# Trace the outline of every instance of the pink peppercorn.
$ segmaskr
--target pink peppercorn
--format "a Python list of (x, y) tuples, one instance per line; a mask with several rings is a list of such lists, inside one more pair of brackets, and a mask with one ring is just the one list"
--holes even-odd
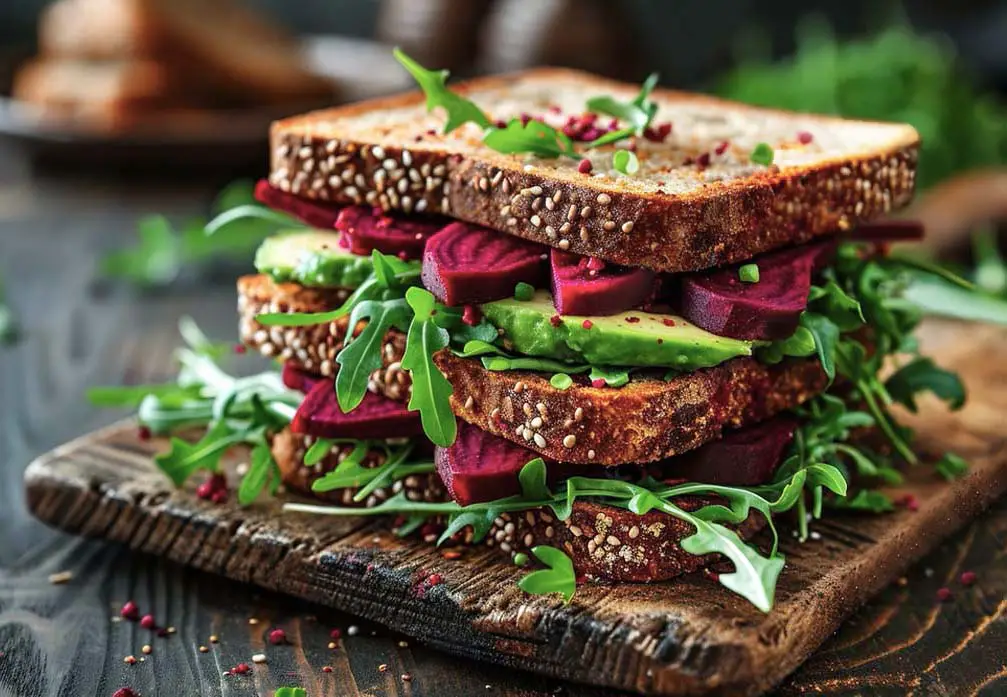
[(561, 325), (562, 321), (560, 315), (556, 314), (550, 317), (550, 323), (553, 327), (557, 327)]
[(701, 168), (704, 168), (709, 166), (711, 158), (709, 152), (704, 152), (697, 157), (695, 161), (696, 165)]
[(137, 434), (138, 438), (142, 441), (148, 441), (152, 436), (152, 431), (148, 426), (142, 425), (137, 429)]
[(474, 305), (466, 304), (463, 309), (462, 320), (464, 324), (471, 326), (475, 326), (479, 324), (482, 315), (480, 309)]
[(331, 673), (333, 672), (333, 668), (329, 666), (323, 666), (322, 671), (325, 673)]
[(140, 626), (146, 629), (156, 629), (156, 622), (154, 617), (151, 613), (143, 616), (140, 620)]
[(247, 349), (246, 345), (240, 344), (235, 344), (233, 347), (233, 352), (237, 354), (242, 354), (246, 353)]
[(716, 155), (723, 155), (729, 147), (729, 141), (724, 140), (718, 145), (714, 151)]
[(287, 635), (283, 629), (273, 629), (268, 635), (269, 642), (274, 645), (282, 645), (287, 643)]
[(246, 663), (240, 663), (233, 668), (229, 671), (234, 674), (241, 675), (248, 674), (251, 670), (250, 666)]
[(578, 165), (578, 172), (582, 174), (591, 174), (593, 167), (591, 160), (587, 158), (583, 158)]
[(427, 580), (430, 586), (434, 586), (439, 585), (442, 581), (442, 577), (439, 573), (434, 573), (429, 576)]
[(113, 693), (112, 697), (139, 697), (138, 693), (131, 689), (132, 688), (124, 687), (117, 690)]
[(331, 630), (330, 634), (330, 638), (334, 640), (340, 639), (342, 635), (342, 631), (338, 628), (336, 628)]
[(582, 323), (582, 327), (589, 330), (593, 327), (593, 323), (590, 319), (585, 319)]
[(139, 616), (139, 610), (137, 604), (133, 601), (127, 601), (120, 611), (120, 616), (123, 618), (134, 622)]
[(810, 132), (804, 131), (799, 131), (797, 135), (798, 142), (805, 145), (811, 143), (813, 140), (813, 136)]
[(946, 587), (938, 588), (937, 595), (937, 599), (941, 602), (945, 602), (949, 601), (952, 597), (952, 593), (950, 589)]
[(967, 586), (971, 586), (976, 582), (977, 578), (977, 574), (972, 571), (966, 571), (961, 574), (959, 579), (961, 584)]
[(604, 379), (600, 378), (599, 379), (595, 379), (591, 381), (592, 387), (599, 388), (606, 387), (607, 383)]

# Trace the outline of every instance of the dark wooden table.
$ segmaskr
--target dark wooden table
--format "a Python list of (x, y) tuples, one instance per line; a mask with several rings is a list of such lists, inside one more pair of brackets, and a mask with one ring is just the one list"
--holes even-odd
[[(132, 241), (136, 216), (154, 210), (180, 216), (201, 212), (213, 187), (29, 178), (20, 161), (0, 149), (0, 271), (25, 332), (22, 342), (0, 350), (0, 697), (105, 696), (127, 685), (146, 697), (271, 695), (276, 686), (303, 685), (310, 697), (368, 695), (545, 697), (554, 694), (595, 697), (608, 693), (453, 658), (403, 640), (385, 628), (364, 625), (349, 617), (97, 542), (76, 539), (48, 529), (26, 514), (20, 476), (30, 459), (54, 446), (124, 415), (88, 407), (82, 395), (88, 385), (159, 380), (168, 376), (178, 317), (189, 313), (217, 339), (235, 336), (233, 279), (240, 267), (187, 277), (168, 291), (144, 294), (95, 284), (96, 262), (101, 252)], [(780, 689), (780, 694), (1007, 695), (1007, 501), (937, 551), (858, 614)], [(133, 624), (113, 621), (121, 604), (131, 599), (178, 632), (166, 638), (154, 638)], [(256, 667), (251, 678), (222, 677), (222, 672), (263, 652), (269, 663)], [(285, 629), (293, 645), (270, 647), (264, 636), (274, 626)], [(957, 580), (963, 570), (975, 571), (978, 581), (967, 589)], [(954, 591), (952, 602), (937, 603), (937, 590), (946, 585)], [(61, 585), (50, 583), (50, 574), (71, 571), (73, 578)], [(327, 648), (334, 627), (344, 633), (337, 649)], [(127, 654), (146, 659), (131, 666), (122, 661)], [(153, 652), (145, 657), (140, 648), (149, 641)]]

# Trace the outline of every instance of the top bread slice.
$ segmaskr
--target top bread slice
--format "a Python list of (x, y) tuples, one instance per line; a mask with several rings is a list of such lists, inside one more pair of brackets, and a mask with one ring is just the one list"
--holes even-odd
[[(442, 109), (427, 113), (422, 93), (410, 93), (307, 114), (275, 122), (271, 132), (271, 184), (305, 198), (369, 205), (408, 212), (440, 213), (581, 254), (617, 263), (671, 272), (695, 271), (749, 259), (755, 254), (846, 229), (908, 204), (913, 192), (920, 137), (911, 126), (850, 120), (753, 107), (706, 96), (659, 89), (651, 96), (660, 106), (654, 123), (670, 122), (673, 129), (663, 143), (637, 138), (640, 167), (635, 175), (622, 175), (611, 168), (611, 153), (620, 146), (608, 146), (583, 153), (592, 161), (592, 174), (580, 173), (578, 160), (501, 154), (481, 144), (481, 129), (471, 122), (445, 136)], [(529, 114), (560, 127), (568, 116), (585, 113), (587, 99), (603, 94), (630, 101), (640, 88), (571, 70), (544, 68), (511, 75), (479, 79), (451, 86), (477, 103), (494, 121)], [(758, 143), (768, 143), (775, 152), (775, 163), (766, 167), (749, 161)]]

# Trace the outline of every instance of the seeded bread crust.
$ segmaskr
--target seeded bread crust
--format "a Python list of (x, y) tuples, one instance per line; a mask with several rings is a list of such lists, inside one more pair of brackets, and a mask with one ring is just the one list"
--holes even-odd
[(751, 358), (738, 358), (666, 381), (659, 378), (636, 376), (623, 388), (594, 387), (582, 376), (573, 376), (574, 384), (564, 391), (551, 387), (548, 374), (525, 371), (487, 371), (478, 360), (459, 358), (447, 350), (435, 354), (435, 362), (454, 389), (450, 401), (455, 414), (471, 424), (561, 462), (613, 465), (651, 462), (680, 454), (720, 437), (724, 429), (752, 425), (786, 409), (794, 407), (825, 390), (827, 379), (816, 359), (789, 359), (775, 365), (765, 365)]
[[(421, 93), (409, 93), (276, 121), (271, 130), (271, 185), (308, 199), (379, 206), (383, 209), (443, 214), (584, 255), (596, 256), (611, 262), (671, 272), (695, 271), (745, 260), (759, 253), (841, 231), (906, 205), (913, 193), (920, 137), (911, 126), (849, 120), (753, 107), (701, 95), (655, 89), (659, 121), (671, 121), (675, 129), (664, 144), (638, 139), (639, 173), (623, 177), (611, 170), (611, 146), (590, 152), (596, 176), (581, 174), (574, 159), (543, 160), (523, 155), (503, 155), (480, 144), (481, 130), (472, 123), (444, 136), (441, 110), (427, 114)], [(468, 95), (496, 120), (544, 112), (557, 103), (565, 114), (581, 114), (586, 98), (603, 93), (630, 100), (640, 88), (569, 70), (547, 68), (460, 83), (452, 88)], [(776, 153), (774, 166), (754, 166), (747, 157), (758, 142), (768, 142)], [(703, 169), (690, 163), (703, 154), (715, 154)], [(810, 143), (802, 142), (797, 133), (811, 133)]]
[[(269, 276), (260, 274), (240, 277), (237, 284), (240, 340), (246, 345), (257, 350), (265, 356), (291, 363), (300, 370), (328, 377), (334, 376), (337, 366), (335, 359), (345, 340), (349, 317), (343, 317), (327, 324), (299, 327), (266, 327), (255, 320), (258, 314), (269, 312), (318, 312), (330, 310), (341, 305), (351, 292), (345, 289), (313, 288), (291, 283), (276, 283)], [(405, 334), (393, 329), (387, 334), (382, 353), (383, 368), (372, 374), (368, 388), (373, 392), (398, 401), (407, 401), (411, 390), (409, 374), (401, 369), (401, 361), (405, 348)], [(361, 323), (358, 332), (365, 326)]]
[[(425, 475), (412, 475), (382, 488), (377, 489), (362, 502), (352, 501), (357, 488), (340, 489), (328, 492), (313, 492), (311, 487), (314, 482), (335, 469), (338, 465), (355, 448), (353, 443), (334, 444), (329, 453), (316, 465), (310, 467), (304, 464), (305, 453), (314, 442), (313, 437), (291, 432), (288, 427), (273, 436), (271, 443), (271, 450), (281, 472), (282, 481), (288, 490), (326, 502), (344, 506), (374, 507), (395, 494), (405, 490), (408, 500), (435, 502), (448, 500), (447, 493), (440, 479), (435, 472)], [(374, 467), (384, 463), (385, 455), (382, 450), (376, 448), (369, 451), (361, 463), (365, 467)]]

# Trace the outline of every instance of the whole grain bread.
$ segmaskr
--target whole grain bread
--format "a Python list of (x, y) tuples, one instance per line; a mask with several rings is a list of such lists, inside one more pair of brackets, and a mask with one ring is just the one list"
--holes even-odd
[[(908, 204), (913, 194), (919, 138), (912, 126), (848, 120), (753, 107), (705, 96), (658, 89), (652, 94), (659, 107), (655, 123), (671, 123), (667, 138), (636, 139), (639, 172), (625, 177), (612, 168), (613, 145), (589, 151), (591, 172), (572, 158), (547, 159), (499, 153), (481, 144), (481, 128), (470, 123), (444, 136), (442, 111), (427, 112), (422, 93), (410, 93), (307, 114), (275, 122), (271, 131), (271, 184), (305, 198), (378, 206), (387, 210), (440, 213), (581, 254), (621, 264), (672, 272), (694, 271), (744, 260), (762, 252), (844, 230)], [(494, 121), (529, 114), (561, 127), (567, 117), (581, 115), (589, 98), (604, 94), (631, 100), (640, 87), (568, 70), (547, 68), (456, 84), (452, 88), (474, 100)], [(758, 143), (769, 143), (776, 160), (770, 167), (752, 163), (749, 156)]]
[(446, 349), (435, 354), (435, 362), (452, 386), (451, 406), (456, 415), (483, 430), (507, 438), (556, 461), (610, 465), (651, 462), (677, 455), (721, 437), (723, 430), (754, 424), (786, 409), (794, 407), (825, 390), (827, 379), (817, 359), (788, 359), (776, 365), (766, 365), (752, 358), (736, 358), (719, 365), (664, 380), (658, 375), (634, 375), (624, 387), (593, 387), (584, 376), (573, 376), (573, 385), (562, 391), (551, 386), (548, 374), (528, 371), (489, 371), (476, 359), (459, 358)]
[[(280, 312), (319, 312), (333, 309), (341, 305), (351, 291), (337, 288), (314, 288), (292, 283), (276, 283), (268, 275), (250, 275), (239, 278), (237, 285), (238, 293), (239, 333), (241, 342), (268, 357), (290, 363), (299, 370), (327, 377), (333, 376), (338, 366), (334, 360), (345, 341), (349, 318), (345, 316), (327, 324), (298, 327), (267, 327), (257, 321), (256, 316), (263, 313)], [(371, 391), (399, 401), (407, 400), (412, 389), (409, 374), (401, 369), (401, 361), (405, 348), (405, 334), (392, 329), (387, 335), (382, 351), (383, 367), (372, 374), (368, 387)], [(361, 331), (364, 323), (355, 329)]]

